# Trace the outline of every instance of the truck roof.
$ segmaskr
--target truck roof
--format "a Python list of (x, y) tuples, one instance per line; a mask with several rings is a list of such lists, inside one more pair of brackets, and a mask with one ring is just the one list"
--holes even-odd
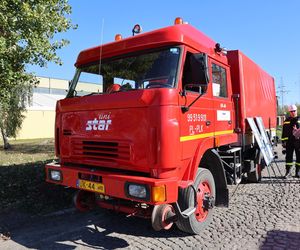
[(181, 24), (179, 25), (175, 25), (140, 34), (117, 41), (112, 42), (99, 46), (87, 49), (80, 52), (75, 65), (76, 67), (93, 62), (98, 61), (100, 57), (100, 51), (102, 59), (105, 58), (147, 49), (173, 45), (186, 45), (198, 51), (204, 52), (218, 60), (227, 64), (227, 57), (219, 54), (215, 53), (216, 42), (214, 41), (203, 33), (192, 26), (188, 24)]

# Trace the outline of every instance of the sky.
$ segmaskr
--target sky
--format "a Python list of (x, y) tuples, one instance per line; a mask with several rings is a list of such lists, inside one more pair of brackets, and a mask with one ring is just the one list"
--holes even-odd
[(228, 0), (224, 1), (218, 0), (211, 1), (197, 0), (125, 0), (70, 0), (69, 3), (72, 7), (72, 13), (69, 17), (73, 23), (78, 25), (77, 30), (70, 30), (55, 37), (57, 39), (68, 39), (70, 44), (57, 52), (63, 62), (62, 67), (49, 62), (47, 69), (36, 66), (28, 66), (27, 70), (39, 76), (71, 80), (75, 71), (74, 64), (78, 55), (81, 50), (113, 41), (116, 34), (122, 34), (123, 38), (131, 36), (131, 30), (135, 24), (140, 24), (145, 32), (173, 25), (175, 18), (180, 16), (185, 21), (192, 25), (229, 50), (239, 49), (274, 77), (279, 98), (279, 105), (285, 104), (300, 103), (300, 0), (253, 0), (249, 1), (237, 0)]

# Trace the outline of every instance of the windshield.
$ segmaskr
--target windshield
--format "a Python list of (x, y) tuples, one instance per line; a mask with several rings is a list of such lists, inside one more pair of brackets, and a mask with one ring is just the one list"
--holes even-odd
[(123, 58), (106, 59), (102, 61), (78, 69), (73, 80), (67, 97), (88, 95), (93, 94), (109, 93), (121, 91), (125, 91), (137, 89), (158, 88), (171, 88), (175, 87), (178, 66), (180, 54), (180, 48), (176, 47), (172, 47), (157, 51), (140, 54)]

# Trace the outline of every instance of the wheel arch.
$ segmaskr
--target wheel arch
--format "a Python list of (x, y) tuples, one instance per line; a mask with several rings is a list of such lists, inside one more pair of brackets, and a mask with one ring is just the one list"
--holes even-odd
[(223, 206), (228, 207), (229, 203), (229, 192), (228, 192), (226, 176), (223, 164), (221, 159), (216, 149), (210, 149), (206, 151), (201, 159), (199, 166), (200, 167), (208, 169), (212, 174), (214, 178), (216, 190), (216, 196), (215, 205), (218, 206)]

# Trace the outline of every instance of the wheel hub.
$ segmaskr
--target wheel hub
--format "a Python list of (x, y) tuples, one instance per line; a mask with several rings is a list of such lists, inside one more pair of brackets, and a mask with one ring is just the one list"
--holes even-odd
[(214, 197), (210, 196), (210, 194), (206, 193), (205, 192), (202, 206), (204, 210), (208, 210), (213, 208), (215, 203), (215, 201)]
[(209, 185), (206, 181), (199, 183), (199, 185), (197, 191), (197, 202), (198, 204), (195, 212), (196, 218), (199, 222), (203, 222), (206, 218), (208, 215), (209, 209), (213, 208), (214, 204), (214, 197), (212, 197), (211, 193), (211, 189)]

